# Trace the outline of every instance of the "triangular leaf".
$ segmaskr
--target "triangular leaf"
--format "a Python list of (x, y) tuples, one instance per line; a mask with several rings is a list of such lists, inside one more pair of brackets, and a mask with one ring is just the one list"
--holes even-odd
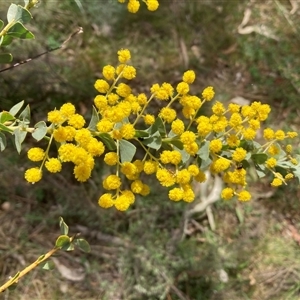
[(299, 184), (300, 182), (300, 167), (298, 164), (298, 167), (297, 165), (293, 171), (293, 173), (298, 180)]
[(10, 114), (12, 114), (14, 116), (17, 114), (22, 107), (24, 103), (24, 100), (22, 100), (22, 101), (16, 104), (9, 110)]
[(18, 129), (14, 130), (14, 133), (13, 133), (15, 137), (15, 145), (18, 152), (20, 155), (21, 149), (22, 142), (24, 141), (24, 140), (27, 134), (27, 131), (20, 130), (20, 128), (16, 128)]
[(79, 247), (82, 251), (87, 252), (87, 253), (91, 251), (91, 249), (89, 243), (84, 239), (76, 239), (74, 242), (75, 245)]
[(108, 150), (112, 151), (116, 150), (116, 146), (115, 142), (112, 138), (108, 133), (102, 133), (98, 135), (99, 137), (108, 149)]
[(92, 131), (96, 131), (97, 130), (96, 126), (99, 121), (99, 116), (97, 111), (95, 107), (93, 105), (92, 116), (92, 117), (88, 126), (88, 129)]
[(0, 151), (2, 151), (6, 148), (7, 142), (6, 144), (6, 139), (5, 135), (1, 132), (0, 133)]
[(8, 290), (13, 291), (17, 288), (17, 283), (14, 283), (8, 287)]
[(135, 137), (140, 138), (144, 138), (149, 137), (149, 133), (143, 130), (135, 130)]
[(57, 248), (61, 248), (70, 244), (71, 241), (70, 240), (69, 236), (65, 235), (62, 235), (58, 237), (56, 241), (55, 245)]
[(0, 45), (2, 46), (6, 46), (10, 44), (11, 44), (12, 40), (13, 42), (13, 37), (12, 37), (8, 35), (5, 35), (1, 37), (0, 41)]
[(9, 63), (12, 61), (13, 57), (11, 53), (0, 53), (0, 64), (4, 64)]
[(121, 161), (122, 163), (127, 162), (131, 162), (136, 152), (136, 147), (131, 143), (126, 140), (121, 140), (119, 141), (120, 149), (120, 155)]
[(28, 121), (29, 123), (30, 119), (30, 108), (28, 104), (23, 111), (21, 113), (19, 117), (19, 119), (23, 121)]
[(208, 160), (209, 156), (209, 146), (210, 142), (209, 141), (205, 141), (201, 144), (200, 148), (197, 153), (200, 158), (204, 161)]
[(73, 251), (75, 248), (74, 243), (73, 245), (73, 241), (72, 243), (66, 244), (61, 248), (61, 250), (68, 251)]
[(15, 38), (26, 39), (33, 39), (34, 37), (34, 35), (26, 28), (25, 28), (23, 24), (19, 22), (17, 22), (8, 30), (7, 35), (11, 36)]
[(3, 124), (8, 121), (11, 121), (15, 119), (14, 116), (9, 113), (9, 112), (4, 111), (0, 113), (0, 123)]
[(190, 154), (188, 154), (185, 150), (177, 148), (176, 146), (175, 148), (176, 150), (181, 153), (182, 163), (182, 164), (186, 164), (187, 162), (190, 158)]
[(11, 133), (13, 133), (13, 130), (4, 125), (0, 123), (0, 130), (3, 131)]
[(34, 138), (38, 141), (39, 141), (44, 138), (47, 132), (47, 128), (48, 130), (46, 123), (43, 121), (38, 122), (34, 127), (35, 129), (34, 132), (32, 134), (33, 138)]
[(264, 153), (256, 153), (258, 154), (253, 154), (251, 155), (251, 159), (252, 159), (254, 163), (259, 164), (264, 164), (268, 158), (268, 155)]
[(8, 22), (20, 22), (24, 24), (28, 22), (32, 19), (31, 13), (26, 9), (19, 5), (13, 4), (11, 4), (8, 10), (7, 14), (7, 18)]
[(161, 118), (159, 117), (157, 117), (154, 123), (149, 129), (150, 129), (150, 133), (154, 134), (157, 130), (160, 134), (160, 135), (164, 136), (166, 135), (166, 131), (165, 126)]
[(37, 261), (38, 262), (44, 259), (45, 255), (46, 254), (44, 254), (40, 256)]
[(181, 150), (183, 149), (183, 144), (180, 140), (176, 139), (172, 139), (171, 138), (170, 143), (176, 147)]
[(153, 133), (150, 137), (145, 139), (142, 141), (143, 143), (144, 144), (150, 148), (156, 149), (157, 150), (161, 148), (162, 143), (162, 139), (160, 134), (157, 130), (157, 132)]
[(47, 270), (53, 270), (55, 267), (55, 265), (53, 261), (49, 260), (46, 261), (46, 262), (41, 265), (42, 269)]
[(59, 224), (61, 233), (64, 235), (68, 235), (69, 231), (69, 227), (68, 226), (64, 221), (62, 217), (60, 217), (59, 220)]

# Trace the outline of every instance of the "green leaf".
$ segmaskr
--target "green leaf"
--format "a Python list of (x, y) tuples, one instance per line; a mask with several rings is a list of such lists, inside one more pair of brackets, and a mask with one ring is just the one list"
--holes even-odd
[(145, 139), (141, 142), (150, 148), (155, 149), (157, 150), (161, 148), (162, 143), (162, 139), (160, 133), (157, 131), (148, 138)]
[(108, 133), (103, 133), (99, 134), (99, 137), (103, 142), (107, 148), (111, 151), (115, 151), (116, 149), (116, 144), (114, 140), (112, 138)]
[(154, 133), (158, 131), (162, 136), (166, 136), (166, 131), (165, 126), (161, 118), (159, 117), (157, 117), (153, 125), (146, 130), (149, 132), (148, 130), (150, 130), (150, 133), (154, 134)]
[(0, 64), (4, 64), (9, 63), (12, 61), (13, 57), (10, 53), (0, 53)]
[(1, 31), (4, 25), (4, 22), (0, 19), (0, 29)]
[(41, 265), (42, 269), (47, 270), (53, 270), (55, 267), (55, 265), (53, 261), (49, 260), (47, 261)]
[(122, 163), (127, 162), (131, 162), (136, 152), (136, 147), (131, 143), (126, 140), (121, 140), (119, 141), (120, 149), (120, 155), (121, 161)]
[(8, 287), (8, 290), (13, 291), (17, 288), (17, 283), (14, 283)]
[(144, 138), (149, 137), (149, 133), (147, 131), (143, 130), (136, 130), (135, 133), (135, 137), (140, 138)]
[(61, 233), (64, 235), (68, 235), (69, 231), (69, 227), (68, 226), (64, 221), (62, 217), (60, 217), (59, 220), (59, 224)]
[(241, 224), (245, 223), (244, 222), (244, 215), (242, 210), (238, 207), (236, 207), (235, 211), (236, 209), (236, 214), (238, 219)]
[(30, 108), (28, 104), (23, 111), (21, 113), (19, 117), (19, 119), (23, 121), (28, 121), (29, 123), (30, 119)]
[(17, 272), (15, 276), (11, 279), (12, 281), (17, 279), (18, 277), (19, 279), (20, 273), (21, 272)]
[(61, 248), (65, 246), (69, 246), (71, 242), (71, 241), (69, 237), (70, 236), (64, 235), (62, 235), (58, 237), (56, 241), (55, 245), (57, 248)]
[(83, 251), (87, 253), (91, 251), (91, 249), (89, 243), (84, 239), (76, 239), (74, 242), (75, 245), (77, 246)]
[[(239, 147), (241, 147), (246, 150), (248, 151), (246, 152), (253, 152), (255, 149), (255, 145), (257, 148), (261, 146), (259, 144), (252, 141), (244, 140), (243, 139), (240, 143)], [(260, 146), (257, 146), (258, 145)]]
[(201, 170), (205, 170), (211, 163), (212, 161), (209, 157), (207, 160), (203, 160), (199, 157), (197, 157), (197, 163), (200, 168), (201, 166)]
[(40, 256), (37, 261), (38, 262), (44, 259), (45, 255), (46, 254), (44, 254)]
[[(248, 161), (247, 160), (243, 160), (240, 164), (242, 167), (242, 168), (246, 169), (250, 167), (250, 165)], [(248, 152), (247, 156), (249, 154)]]
[(9, 112), (4, 111), (0, 113), (0, 123), (4, 124), (5, 122), (15, 120), (14, 116), (9, 113)]
[(24, 100), (22, 100), (22, 101), (14, 105), (9, 111), (10, 114), (14, 116), (17, 114), (22, 107), (24, 103)]
[(23, 142), (24, 141), (27, 134), (27, 131), (21, 130), (19, 129), (21, 128), (16, 128), (18, 129), (14, 130), (14, 133), (13, 133), (15, 137), (15, 145), (18, 152), (20, 155), (21, 150), (21, 146)]
[(1, 132), (0, 133), (0, 151), (4, 151), (7, 145), (6, 140), (6, 139), (5, 135)]
[(0, 46), (6, 46), (10, 44), (11, 44), (12, 40), (13, 42), (13, 37), (12, 37), (8, 35), (5, 35), (1, 37), (0, 42)]
[(15, 38), (26, 39), (33, 39), (34, 37), (34, 35), (26, 28), (25, 28), (23, 24), (19, 22), (17, 22), (8, 30), (7, 35), (11, 36)]
[(61, 248), (61, 250), (68, 251), (73, 251), (75, 248), (74, 243), (73, 245), (73, 241), (72, 243), (66, 244)]
[(183, 150), (183, 144), (180, 140), (176, 139), (172, 139), (171, 138), (170, 143), (176, 147), (177, 148), (181, 150)]
[(0, 132), (1, 130), (6, 132), (13, 133), (13, 130), (4, 125), (0, 123)]
[(209, 146), (210, 142), (208, 141), (204, 141), (200, 146), (200, 148), (197, 153), (200, 158), (204, 161), (207, 161), (209, 157)]
[(166, 150), (172, 151), (173, 149), (173, 148), (169, 140), (167, 142), (165, 139), (163, 140), (162, 141), (161, 149)]
[(293, 173), (298, 180), (299, 184), (300, 182), (300, 167), (298, 164), (293, 171)]
[(290, 172), (286, 169), (288, 168), (282, 167), (277, 165), (275, 168), (275, 171), (279, 173), (284, 177)]
[(190, 158), (191, 157), (190, 154), (189, 154), (184, 150), (178, 149), (180, 148), (175, 147), (176, 150), (181, 153), (182, 161), (183, 164), (187, 164), (186, 163)]
[(19, 22), (24, 24), (28, 22), (32, 19), (32, 16), (30, 12), (26, 9), (19, 5), (13, 4), (11, 4), (8, 10), (7, 14), (7, 18), (8, 22)]
[(41, 121), (36, 124), (35, 124), (34, 128), (35, 128), (34, 132), (32, 133), (32, 137), (36, 139), (38, 141), (39, 141), (44, 138), (47, 132), (47, 126), (45, 122), (43, 121)]
[(92, 116), (92, 117), (88, 126), (88, 129), (92, 131), (96, 131), (97, 127), (96, 129), (96, 126), (99, 121), (99, 116), (97, 111), (95, 107), (93, 105)]
[(260, 165), (260, 164), (264, 164), (268, 158), (268, 155), (264, 153), (260, 153), (256, 154), (252, 154), (251, 156), (251, 160), (252, 158), (253, 162)]
[(266, 176), (265, 167), (264, 165), (259, 165), (261, 166), (255, 166), (255, 170), (259, 178), (262, 178)]

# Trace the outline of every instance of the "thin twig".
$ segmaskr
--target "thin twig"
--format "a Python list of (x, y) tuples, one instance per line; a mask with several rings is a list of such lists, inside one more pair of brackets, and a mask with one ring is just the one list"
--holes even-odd
[(59, 49), (63, 49), (70, 40), (71, 39), (78, 34), (83, 32), (83, 31), (82, 27), (79, 27), (76, 31), (71, 34), (60, 46), (53, 48), (51, 48), (46, 51), (39, 54), (31, 58), (29, 58), (23, 61), (21, 61), (13, 65), (6, 68), (0, 70), (0, 73), (14, 68), (29, 62), (38, 58), (51, 52), (55, 51)]

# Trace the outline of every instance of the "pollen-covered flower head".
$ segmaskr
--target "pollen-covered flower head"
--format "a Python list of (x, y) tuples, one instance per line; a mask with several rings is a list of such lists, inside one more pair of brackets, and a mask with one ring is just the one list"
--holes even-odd
[(195, 72), (193, 70), (189, 70), (184, 73), (182, 78), (183, 82), (186, 82), (188, 84), (192, 84), (194, 81), (196, 77)]
[[(119, 50), (117, 54), (118, 54), (118, 59), (120, 63), (124, 64), (131, 59), (131, 55), (129, 50), (127, 49), (122, 49), (120, 50)], [(129, 2), (133, 2), (132, 0)], [(134, 1), (137, 2), (139, 1)]]
[(203, 99), (207, 101), (211, 101), (213, 98), (215, 94), (214, 90), (212, 86), (209, 86), (203, 90), (202, 95)]

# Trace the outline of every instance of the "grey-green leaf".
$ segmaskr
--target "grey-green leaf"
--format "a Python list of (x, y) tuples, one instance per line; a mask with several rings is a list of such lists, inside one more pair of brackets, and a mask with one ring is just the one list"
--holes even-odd
[(68, 235), (69, 231), (69, 227), (68, 226), (64, 221), (62, 217), (60, 217), (59, 220), (59, 224), (61, 233), (64, 235)]
[(108, 133), (101, 133), (100, 135), (99, 133), (99, 137), (105, 145), (110, 151), (112, 151), (116, 150), (116, 146), (115, 142), (112, 138)]
[(34, 138), (38, 141), (39, 141), (44, 138), (47, 132), (47, 126), (45, 122), (43, 121), (41, 121), (37, 123), (34, 127), (35, 129), (33, 133), (32, 134), (33, 138)]
[(91, 249), (89, 243), (84, 239), (76, 239), (74, 242), (75, 245), (79, 247), (82, 251), (87, 252), (87, 253), (91, 251)]
[(131, 143), (126, 140), (120, 140), (120, 155), (121, 161), (122, 163), (127, 162), (131, 162), (136, 152), (136, 147)]
[(208, 141), (206, 141), (202, 143), (198, 152), (197, 153), (200, 158), (204, 161), (206, 161), (209, 157), (209, 146), (210, 142)]
[(0, 132), (0, 151), (3, 151), (6, 147), (7, 143), (6, 142), (6, 138), (4, 134)]
[(262, 164), (265, 163), (268, 158), (268, 155), (264, 153), (260, 153), (256, 154), (252, 154), (251, 156), (251, 160), (252, 159), (254, 163), (258, 164)]
[(157, 131), (148, 138), (144, 139), (142, 142), (150, 148), (155, 149), (157, 150), (161, 148), (162, 143), (162, 139), (160, 133)]
[(14, 116), (17, 114), (22, 107), (24, 103), (24, 100), (22, 100), (22, 101), (14, 105), (9, 111), (10, 114)]
[(15, 141), (15, 145), (18, 152), (20, 155), (21, 149), (22, 142), (24, 141), (24, 140), (27, 134), (27, 131), (20, 130), (20, 128), (16, 128), (18, 129), (14, 130)]
[(20, 22), (24, 24), (28, 22), (32, 19), (31, 13), (26, 9), (19, 5), (13, 4), (11, 4), (8, 10), (7, 14), (7, 18), (8, 22)]
[(23, 111), (21, 113), (19, 117), (19, 119), (23, 121), (28, 121), (29, 123), (30, 119), (30, 108), (28, 104)]
[(42, 265), (42, 269), (47, 270), (53, 270), (55, 267), (55, 265), (53, 261), (49, 260), (47, 261)]
[(95, 107), (93, 105), (92, 116), (92, 117), (88, 126), (88, 129), (92, 131), (96, 131), (97, 127), (96, 129), (96, 126), (99, 121), (99, 116), (97, 111)]

